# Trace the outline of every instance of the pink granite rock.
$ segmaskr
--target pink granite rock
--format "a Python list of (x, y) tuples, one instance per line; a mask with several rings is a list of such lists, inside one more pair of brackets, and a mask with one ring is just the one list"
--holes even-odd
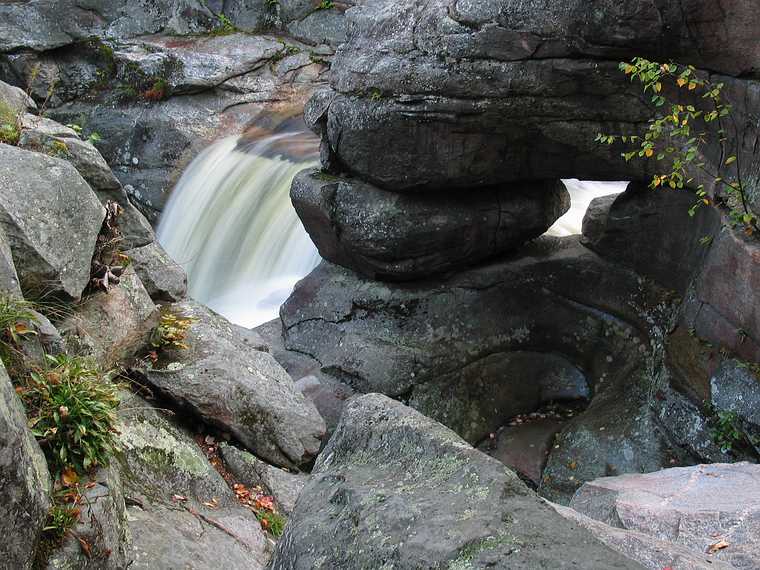
[[(598, 479), (586, 484), (577, 491), (570, 504), (572, 508), (584, 515), (613, 527), (645, 534), (654, 540), (670, 542), (699, 554), (709, 553), (711, 559), (724, 561), (738, 568), (760, 568), (760, 465), (745, 463), (704, 465), (670, 469), (647, 474), (632, 474)], [(716, 545), (724, 545), (719, 550)]]

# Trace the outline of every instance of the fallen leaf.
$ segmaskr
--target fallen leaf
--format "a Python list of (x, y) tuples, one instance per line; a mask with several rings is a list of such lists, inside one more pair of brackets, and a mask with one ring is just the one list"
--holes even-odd
[(175, 494), (172, 496), (172, 500), (173, 500), (176, 502), (183, 502), (188, 500), (187, 497), (181, 495)]
[(76, 484), (79, 480), (78, 474), (76, 472), (72, 467), (68, 467), (68, 468), (64, 470), (61, 477), (63, 482), (65, 486), (72, 486)]
[(714, 554), (730, 546), (728, 542), (724, 540), (721, 540), (711, 545), (710, 545), (707, 551), (708, 554)]
[(87, 558), (91, 558), (91, 548), (87, 541), (81, 537), (77, 536), (77, 538), (79, 542), (83, 552)]

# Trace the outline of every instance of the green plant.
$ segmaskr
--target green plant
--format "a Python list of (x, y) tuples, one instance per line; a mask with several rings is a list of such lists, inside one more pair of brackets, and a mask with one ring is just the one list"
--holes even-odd
[(16, 112), (4, 101), (0, 100), (0, 142), (14, 146), (18, 144), (20, 136), (20, 114)]
[(107, 465), (116, 448), (116, 411), (119, 405), (117, 388), (86, 359), (64, 355), (54, 356), (46, 355), (49, 365), (45, 370), (32, 371), (20, 393), (26, 408), (30, 426), (45, 452), (52, 472), (59, 474), (70, 466), (80, 473), (93, 467)]
[(727, 411), (720, 411), (715, 414), (716, 426), (713, 431), (713, 438), (715, 442), (721, 449), (724, 453), (732, 450), (744, 441), (744, 436), (739, 424), (739, 418), (735, 412)]
[(153, 347), (159, 349), (188, 349), (186, 342), (187, 334), (195, 319), (191, 317), (187, 317), (179, 314), (170, 308), (166, 307), (162, 307), (160, 313), (160, 320), (158, 325), (153, 331), (150, 342)]
[(217, 14), (218, 24), (210, 33), (215, 36), (226, 35), (232, 34), (237, 32), (238, 30), (231, 20), (223, 13)]
[(55, 542), (60, 542), (76, 525), (79, 520), (80, 513), (80, 509), (74, 505), (57, 503), (50, 506), (46, 523), (43, 528), (43, 532), (47, 538)]
[(318, 6), (317, 5), (317, 10), (323, 10), (330, 9), (335, 7), (334, 1), (332, 0), (321, 0)]
[(24, 369), (23, 356), (18, 347), (22, 340), (37, 333), (31, 326), (36, 320), (36, 314), (34, 310), (34, 304), (19, 298), (5, 295), (0, 297), (0, 358), (12, 378), (18, 377)]
[(282, 535), (286, 521), (285, 517), (276, 512), (265, 510), (255, 511), (257, 519), (258, 519), (264, 529), (269, 531), (276, 539)]
[(163, 78), (156, 78), (151, 86), (148, 90), (144, 91), (142, 95), (144, 99), (155, 102), (164, 100), (169, 96), (170, 90), (170, 86), (167, 80)]
[[(727, 207), (732, 223), (743, 227), (749, 235), (758, 229), (756, 216), (749, 208), (739, 152), (735, 152), (739, 139), (738, 127), (732, 116), (732, 107), (723, 101), (723, 83), (712, 81), (709, 77), (700, 75), (694, 67), (670, 63), (663, 64), (638, 57), (629, 62), (621, 62), (620, 69), (634, 81), (638, 80), (643, 86), (644, 93), (651, 93), (651, 101), (659, 111), (649, 122), (645, 136), (597, 134), (596, 142), (610, 145), (619, 141), (632, 146), (620, 155), (628, 162), (637, 158), (654, 159), (657, 163), (657, 173), (653, 175), (650, 187), (678, 189), (689, 187), (695, 189), (698, 199), (688, 213), (693, 217), (698, 207), (716, 202)], [(705, 148), (717, 141), (722, 162), (713, 168), (705, 158)], [(730, 120), (735, 129), (731, 141), (722, 122)], [(691, 97), (693, 104), (683, 104), (678, 100)], [(676, 93), (671, 101), (665, 93)], [(711, 197), (709, 189), (714, 189), (715, 198)]]
[(50, 142), (48, 148), (48, 152), (51, 156), (62, 157), (67, 157), (70, 153), (68, 147), (64, 141), (55, 139)]

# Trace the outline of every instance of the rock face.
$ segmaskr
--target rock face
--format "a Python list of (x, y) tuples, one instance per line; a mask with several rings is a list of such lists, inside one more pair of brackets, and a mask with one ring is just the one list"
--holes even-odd
[(749, 364), (734, 360), (727, 360), (720, 365), (710, 380), (710, 401), (716, 411), (734, 415), (737, 420), (738, 427), (744, 431), (748, 440), (760, 454), (760, 380), (756, 375), (757, 369)]
[(258, 456), (280, 466), (296, 468), (309, 462), (319, 450), (321, 440), (325, 433), (325, 423), (312, 403), (296, 390), (293, 381), (270, 354), (255, 349), (248, 345), (242, 335), (225, 319), (206, 308), (190, 301), (171, 306), (173, 311), (193, 319), (186, 342), (190, 349), (174, 351), (165, 358), (170, 363), (163, 369), (146, 370), (147, 381), (161, 393), (209, 423), (229, 432)]
[(399, 280), (416, 279), (473, 264), (518, 246), (544, 233), (569, 207), (569, 195), (561, 181), (506, 185), (500, 189), (482, 188), (466, 194), (455, 192), (434, 192), (406, 195), (388, 192), (354, 180), (337, 178), (314, 171), (304, 171), (295, 178), (291, 191), (291, 198), (298, 214), (323, 258), (352, 269), (371, 278)]
[(133, 269), (128, 267), (122, 276), (118, 286), (114, 286), (107, 292), (99, 292), (87, 297), (79, 307), (58, 327), (64, 337), (71, 352), (91, 354), (106, 370), (132, 357), (147, 344), (152, 331), (158, 323), (159, 319), (158, 311)]
[(0, 528), (4, 537), (0, 548), (3, 564), (24, 570), (31, 569), (38, 541), (47, 516), (50, 499), (51, 482), (43, 453), (28, 428), (24, 409), (4, 368), (0, 364), (0, 490), (4, 497), (0, 509)]
[[(625, 3), (543, 2), (529, 6), (503, 0), (468, 2), (445, 0), (423, 3), (408, 0), (400, 2), (373, 2), (348, 12), (349, 36), (336, 55), (331, 80), (334, 95), (315, 117), (334, 165), (380, 187), (392, 190), (424, 188), (464, 188), (512, 180), (573, 177), (588, 179), (647, 179), (646, 164), (634, 161), (627, 165), (619, 159), (619, 149), (601, 147), (593, 142), (597, 132), (636, 133), (652, 114), (638, 86), (621, 81), (616, 62), (643, 54), (665, 62), (674, 58), (735, 75), (757, 68), (760, 53), (722, 36), (726, 24), (749, 36), (758, 16), (735, 2), (736, 12), (728, 16), (716, 1), (690, 5), (690, 12), (683, 12), (675, 1), (656, 7), (648, 0)], [(740, 94), (735, 106), (748, 109), (749, 100)], [(725, 79), (729, 82), (747, 90), (750, 83)], [(688, 32), (698, 28), (706, 35), (697, 37)]]
[(317, 568), (387, 568), (410, 569), (423, 567), (484, 568), (507, 564), (511, 568), (636, 568), (640, 566), (604, 547), (576, 525), (567, 522), (531, 492), (505, 466), (475, 450), (449, 430), (401, 404), (374, 393), (349, 401), (335, 434), (317, 463), (308, 485), (289, 522), (270, 566), (274, 570)]
[(284, 514), (289, 516), (293, 511), (297, 500), (308, 480), (308, 475), (292, 473), (267, 464), (249, 453), (230, 445), (225, 444), (220, 447), (220, 451), (227, 467), (234, 476), (236, 480), (250, 488), (260, 486), (270, 495), (274, 497), (278, 507)]
[(20, 133), (19, 146), (26, 149), (41, 152), (70, 162), (95, 192), (104, 207), (107, 201), (113, 201), (119, 204), (123, 210), (118, 221), (123, 236), (123, 247), (130, 248), (145, 245), (153, 241), (154, 233), (149, 223), (129, 200), (119, 181), (114, 175), (104, 158), (90, 142), (81, 140), (75, 131), (52, 120), (27, 114), (23, 119)]
[[(710, 558), (724, 561), (737, 568), (754, 568), (760, 563), (760, 545), (758, 527), (760, 523), (760, 466), (745, 463), (704, 465), (672, 469), (650, 474), (633, 474), (601, 479), (584, 485), (574, 496), (570, 506), (582, 514), (613, 527), (635, 531), (685, 547), (695, 553), (705, 553), (714, 547)], [(725, 546), (713, 547), (724, 540)]]
[(157, 301), (167, 301), (172, 302), (181, 300), (187, 294), (187, 276), (183, 268), (167, 254), (158, 242), (154, 242), (145, 246), (128, 250), (126, 253), (131, 261), (135, 271), (145, 287), (151, 298)]
[(718, 212), (711, 208), (700, 208), (695, 216), (689, 216), (689, 210), (696, 200), (696, 196), (687, 191), (672, 192), (651, 190), (647, 184), (632, 182), (627, 190), (613, 199), (601, 198), (593, 201), (583, 221), (583, 243), (604, 258), (626, 265), (683, 295), (693, 278), (699, 271), (710, 249), (704, 242), (719, 233), (721, 222)]
[(270, 547), (258, 522), (252, 512), (238, 504), (232, 491), (186, 432), (138, 397), (130, 396), (125, 400), (131, 411), (125, 414), (119, 429), (123, 450), (120, 465), (125, 491), (131, 499), (127, 511), (128, 526), (131, 537), (128, 546), (129, 567), (144, 570), (155, 568), (186, 568), (200, 570), (211, 567), (263, 569), (270, 558)]
[(0, 144), (0, 220), (5, 231), (24, 292), (59, 293), (77, 300), (89, 281), (90, 263), (105, 212), (90, 187), (70, 164), (62, 160)]

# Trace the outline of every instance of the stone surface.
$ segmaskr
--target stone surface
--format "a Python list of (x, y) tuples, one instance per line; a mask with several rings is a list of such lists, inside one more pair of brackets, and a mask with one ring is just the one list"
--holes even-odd
[(26, 292), (63, 294), (77, 300), (89, 281), (90, 263), (105, 212), (90, 187), (70, 164), (62, 160), (0, 144), (0, 220), (6, 233), (22, 288)]
[(665, 540), (661, 540), (645, 533), (632, 530), (626, 530), (613, 526), (607, 525), (585, 516), (568, 507), (552, 504), (553, 508), (561, 515), (587, 529), (598, 539), (609, 547), (634, 560), (649, 570), (660, 570), (667, 568), (674, 570), (729, 570), (736, 566), (715, 559), (707, 554), (695, 552), (684, 547)]
[(574, 496), (570, 506), (579, 512), (611, 526), (640, 532), (659, 540), (666, 540), (685, 547), (696, 553), (705, 553), (713, 545), (721, 541), (727, 542), (728, 546), (715, 552), (711, 558), (727, 562), (737, 568), (754, 568), (760, 559), (760, 544), (758, 528), (760, 524), (760, 467), (753, 463), (703, 465), (673, 469), (647, 474), (634, 474), (602, 479), (585, 484)]
[(626, 265), (683, 295), (694, 277), (699, 271), (710, 249), (702, 240), (716, 235), (721, 227), (720, 215), (714, 208), (700, 208), (693, 217), (688, 214), (697, 197), (688, 191), (667, 191), (650, 189), (647, 184), (632, 182), (626, 191), (613, 199), (605, 197), (594, 200), (584, 218), (583, 227), (583, 243), (603, 257)]
[(10, 110), (18, 115), (23, 115), (27, 110), (36, 108), (36, 105), (32, 98), (27, 95), (22, 89), (4, 82), (0, 80), (0, 102), (4, 103)]
[(183, 299), (187, 292), (187, 276), (183, 268), (167, 254), (158, 242), (153, 242), (142, 247), (131, 249), (125, 252), (128, 256), (135, 271), (153, 300), (174, 302)]
[(193, 301), (187, 301), (172, 306), (172, 310), (195, 320), (189, 329), (186, 342), (190, 349), (172, 351), (164, 358), (168, 363), (164, 369), (151, 369), (146, 371), (147, 381), (165, 396), (214, 425), (229, 432), (256, 455), (278, 466), (296, 468), (309, 462), (317, 452), (326, 429), (324, 421), (313, 404), (297, 391), (291, 378), (270, 354), (253, 349), (227, 320)]
[[(121, 482), (117, 468), (111, 466), (99, 470), (86, 485), (82, 494), (81, 512), (79, 521), (73, 529), (73, 534), (67, 535), (62, 546), (54, 552), (47, 562), (47, 570), (120, 570), (128, 566), (127, 547), (129, 539), (126, 510)], [(89, 548), (87, 554), (83, 550), (79, 539), (85, 541)]]
[(4, 368), (0, 363), (0, 491), (3, 495), (3, 500), (0, 504), (0, 529), (4, 535), (0, 545), (0, 556), (8, 568), (31, 569), (40, 535), (46, 520), (50, 499), (51, 483), (44, 455), (28, 427), (23, 407)]
[(22, 297), (19, 279), (14, 263), (11, 249), (7, 238), (4, 231), (0, 227), (0, 292), (6, 295), (14, 297)]
[(159, 322), (158, 310), (137, 276), (133, 268), (128, 267), (121, 276), (119, 284), (111, 287), (108, 292), (98, 292), (88, 297), (58, 326), (69, 348), (73, 353), (84, 353), (93, 356), (104, 369), (109, 369), (133, 356), (147, 346), (152, 331)]
[(103, 205), (109, 200), (118, 203), (123, 210), (119, 218), (119, 226), (123, 236), (123, 247), (133, 247), (145, 245), (153, 241), (154, 233), (149, 223), (129, 200), (119, 181), (114, 175), (105, 160), (98, 151), (90, 142), (81, 140), (75, 131), (46, 118), (27, 115), (22, 126), (19, 147), (44, 153), (70, 162), (95, 192)]
[(697, 336), (716, 345), (730, 350), (742, 358), (753, 361), (760, 361), (760, 307), (752, 301), (736, 303), (737, 299), (751, 300), (760, 285), (760, 244), (725, 226), (715, 237), (701, 273), (695, 280), (693, 291), (687, 299), (683, 319), (684, 326), (695, 331)]
[(119, 429), (122, 448), (119, 463), (127, 497), (127, 521), (131, 539), (127, 550), (128, 567), (149, 570), (155, 568), (182, 568), (202, 570), (211, 567), (264, 569), (271, 554), (271, 547), (253, 513), (238, 504), (233, 492), (185, 430), (171, 420), (171, 416), (133, 395), (124, 395)]
[(354, 270), (374, 279), (413, 280), (471, 265), (520, 245), (543, 234), (570, 206), (569, 194), (560, 180), (507, 185), (493, 189), (477, 189), (467, 194), (439, 192), (404, 195), (382, 190), (355, 180), (333, 177), (316, 170), (307, 170), (297, 175), (291, 188), (291, 200), (301, 220), (323, 258)]
[(271, 566), (272, 570), (319, 568), (384, 568), (411, 569), (424, 567), (471, 568), (504, 567), (515, 568), (640, 568), (637, 564), (604, 547), (578, 526), (564, 520), (522, 484), (517, 477), (500, 463), (475, 450), (449, 430), (409, 408), (378, 394), (369, 394), (349, 401), (336, 433), (318, 460), (303, 496), (309, 499), (299, 501), (279, 543)]
[(710, 380), (711, 395), (710, 402), (716, 411), (735, 414), (739, 425), (745, 432), (749, 440), (760, 453), (760, 380), (757, 376), (757, 369), (749, 364), (732, 359), (722, 362)]
[(538, 488), (548, 455), (554, 443), (555, 435), (562, 427), (562, 422), (552, 419), (545, 419), (530, 422), (524, 425), (505, 427), (497, 431), (493, 440), (489, 440), (477, 447), (501, 462), (525, 479), (529, 480), (535, 486), (532, 488)]
[(220, 449), (221, 455), (227, 467), (238, 482), (250, 487), (260, 486), (270, 495), (274, 497), (278, 508), (281, 512), (288, 516), (292, 513), (298, 498), (308, 480), (308, 475), (292, 473), (265, 463), (249, 453), (227, 444), (221, 444)]

